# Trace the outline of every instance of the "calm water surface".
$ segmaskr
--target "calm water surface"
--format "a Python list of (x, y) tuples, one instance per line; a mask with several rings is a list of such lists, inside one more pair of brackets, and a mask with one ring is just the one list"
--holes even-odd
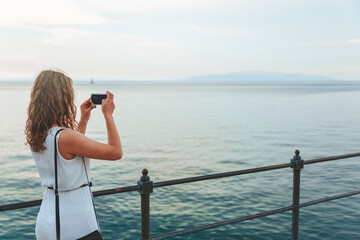
[[(358, 152), (360, 148), (360, 82), (327, 82), (320, 83), (298, 82), (289, 83), (279, 82), (260, 83), (234, 82), (112, 82), (92, 85), (84, 83), (75, 83), (77, 106), (92, 93), (100, 93), (110, 90), (115, 94), (116, 109), (114, 115), (123, 144), (124, 158), (116, 162), (92, 160), (93, 190), (135, 185), (143, 168), (149, 169), (149, 175), (154, 182), (198, 175), (237, 170), (289, 162), (296, 148), (300, 149), (303, 159)], [(154, 189), (151, 199), (151, 235), (193, 227), (291, 205), (292, 183), (292, 169), (283, 169), (274, 171)], [(0, 100), (2, 104), (0, 118), (0, 191), (0, 205), (21, 201), (40, 199), (43, 191), (34, 161), (25, 142), (24, 128), (31, 87), (31, 83), (0, 83)], [(360, 196), (333, 201), (301, 209), (300, 220), (300, 239), (360, 239)], [(306, 166), (302, 172), (301, 195), (302, 202), (359, 189), (359, 159), (351, 159)], [(103, 232), (104, 239), (138, 239), (140, 235), (140, 198), (138, 193), (133, 192), (95, 198), (95, 202), (99, 219)], [(291, 213), (289, 212), (179, 237), (178, 239), (291, 239)], [(34, 239), (35, 220), (39, 207), (0, 213), (0, 239)], [(106, 142), (106, 127), (99, 107), (93, 111), (86, 135), (99, 141)]]

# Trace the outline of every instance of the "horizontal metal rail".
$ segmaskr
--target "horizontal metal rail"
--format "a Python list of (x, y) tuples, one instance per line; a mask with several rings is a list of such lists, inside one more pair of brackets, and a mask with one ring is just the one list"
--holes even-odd
[[(40, 199), (41, 200), (36, 200), (24, 202), (15, 203), (11, 204), (3, 205), (0, 206), (0, 212), (18, 209), (24, 208), (33, 207), (41, 205), (42, 200)], [(96, 197), (101, 196), (114, 194), (127, 192), (136, 191), (139, 189), (137, 185), (133, 185), (135, 186), (130, 186), (117, 188), (102, 190), (93, 192), (93, 196)]]
[(213, 179), (228, 177), (247, 174), (261, 172), (291, 167), (291, 163), (286, 163), (284, 164), (273, 165), (262, 167), (249, 169), (234, 171), (221, 173), (205, 175), (193, 177), (178, 179), (154, 183), (154, 188), (159, 187), (163, 187), (173, 185), (188, 183)]
[(110, 189), (104, 190), (95, 191), (93, 192), (93, 196), (96, 197), (101, 196), (114, 194), (121, 193), (130, 192), (139, 190), (138, 186), (137, 185), (133, 185), (133, 186), (122, 187)]
[[(293, 165), (290, 163), (283, 164), (271, 165), (268, 166), (256, 168), (242, 170), (213, 174), (199, 176), (179, 179), (165, 181), (154, 183), (154, 188), (167, 186), (187, 183), (207, 180), (219, 178), (234, 176), (247, 174), (261, 172), (274, 170), (291, 167)], [(355, 153), (343, 155), (334, 156), (330, 157), (313, 159), (304, 161), (304, 164), (311, 164), (323, 162), (327, 161), (331, 161), (349, 158), (356, 157), (360, 157), (360, 151), (359, 153)]]
[(323, 162), (330, 161), (339, 160), (349, 158), (358, 157), (360, 156), (360, 152), (356, 153), (355, 153), (340, 155), (330, 157), (320, 158), (309, 160), (304, 161), (304, 164), (311, 164)]
[(202, 231), (208, 229), (216, 228), (222, 226), (230, 224), (234, 224), (236, 223), (254, 219), (262, 217), (268, 216), (287, 211), (291, 210), (294, 208), (291, 206), (287, 206), (289, 207), (285, 207), (272, 210), (255, 214), (237, 218), (223, 221), (206, 225), (204, 225), (174, 232), (167, 233), (158, 235), (150, 238), (152, 240), (166, 239), (181, 235), (198, 232), (198, 231)]
[[(188, 234), (209, 229), (215, 228), (226, 225), (233, 224), (245, 221), (263, 217), (272, 215), (292, 210), (294, 209), (294, 206), (288, 206), (284, 207), (254, 214), (232, 219), (214, 223), (195, 227), (182, 230), (163, 234), (157, 235), (150, 238), (152, 240), (168, 239), (176, 236)], [(360, 194), (360, 190), (350, 192), (320, 199), (306, 202), (299, 204), (299, 208), (330, 201), (352, 196)]]
[(18, 209), (32, 207), (41, 205), (42, 200), (34, 200), (32, 201), (22, 202), (10, 204), (0, 206), (0, 212), (5, 211)]
[(321, 203), (330, 201), (335, 200), (342, 198), (348, 197), (360, 194), (360, 190), (358, 190), (356, 191), (350, 192), (342, 194), (336, 195), (330, 197), (326, 197), (321, 199), (310, 201), (303, 203), (299, 204), (299, 208), (304, 207), (310, 206), (312, 205)]
[[(284, 168), (290, 167), (292, 165), (289, 163), (283, 164), (273, 165), (257, 168), (248, 169), (236, 171), (220, 173), (216, 174), (205, 175), (193, 177), (178, 179), (160, 182), (154, 183), (154, 187), (163, 187), (172, 185), (188, 183), (192, 182), (201, 181), (219, 178), (228, 177), (245, 174), (274, 170)], [(97, 191), (92, 192), (95, 197), (114, 194), (135, 191), (139, 190), (139, 188), (136, 184), (132, 186), (129, 186), (116, 188)], [(32, 200), (34, 201), (23, 202), (4, 205), (0, 206), (0, 212), (5, 211), (18, 209), (37, 206), (41, 205), (41, 200)]]
[[(291, 167), (293, 165), (290, 163), (283, 164), (271, 165), (268, 166), (235, 171), (214, 174), (185, 178), (178, 179), (165, 181), (154, 183), (154, 188), (194, 182), (220, 178), (247, 174), (268, 171), (274, 170)], [(36, 200), (31, 201), (14, 203), (0, 206), (0, 212), (24, 208), (33, 207), (41, 205), (41, 199)], [(110, 189), (95, 191), (93, 193), (94, 197), (114, 194), (135, 191), (139, 190), (138, 185), (132, 185), (134, 186), (129, 186)], [(304, 164), (311, 164), (342, 159), (355, 157), (359, 157), (360, 153), (352, 153), (348, 154), (316, 159), (308, 160), (304, 161)]]

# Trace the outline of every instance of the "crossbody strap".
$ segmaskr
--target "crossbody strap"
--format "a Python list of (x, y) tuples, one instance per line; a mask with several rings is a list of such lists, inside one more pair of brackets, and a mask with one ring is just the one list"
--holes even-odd
[(55, 172), (55, 186), (54, 190), (55, 194), (55, 199), (56, 217), (56, 230), (57, 240), (60, 240), (60, 221), (59, 204), (59, 200), (58, 183), (57, 158), (57, 142), (56, 140), (58, 133), (65, 129), (63, 128), (61, 129), (60, 129), (56, 132), (54, 140), (54, 148)]
[(92, 192), (90, 188), (92, 186), (92, 182), (90, 181), (89, 180), (88, 176), (85, 162), (84, 157), (82, 157), (83, 163), (83, 164), (85, 171), (89, 187), (89, 190), (92, 202), (95, 215), (99, 231), (101, 231), (100, 228), (99, 222), (97, 216), (96, 210), (95, 208), (93, 196)]
[[(55, 172), (55, 186), (54, 190), (55, 194), (55, 198), (56, 218), (56, 240), (60, 240), (60, 220), (59, 201), (58, 181), (57, 158), (57, 143), (56, 138), (59, 133), (66, 128), (62, 128), (57, 131), (55, 135), (54, 142), (54, 148)], [(84, 158), (82, 157), (84, 167), (88, 183), (81, 186), (79, 187), (85, 186), (89, 186), (90, 195), (92, 199), (93, 207), (99, 231), (100, 229), (100, 228), (94, 204), (93, 197), (90, 187), (92, 186), (92, 182), (90, 182), (88, 176)]]

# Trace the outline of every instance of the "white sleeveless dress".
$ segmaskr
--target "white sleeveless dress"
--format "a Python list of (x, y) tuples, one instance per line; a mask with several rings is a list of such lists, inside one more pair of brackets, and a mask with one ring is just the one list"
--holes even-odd
[[(58, 176), (59, 202), (60, 216), (60, 234), (61, 240), (73, 240), (81, 237), (95, 230), (99, 230), (97, 221), (93, 206), (92, 199), (89, 186), (79, 187), (82, 185), (88, 183), (83, 161), (81, 156), (77, 156), (70, 160), (65, 160), (57, 150)], [(54, 137), (59, 127), (52, 127), (48, 132), (44, 145), (47, 149), (40, 153), (32, 152), (41, 180), (42, 187), (46, 187), (44, 192), (41, 206), (37, 217), (36, 226), (36, 236), (37, 240), (56, 240), (56, 222), (55, 199), (54, 190), (47, 187), (55, 187), (54, 164)], [(87, 173), (90, 181), (90, 160), (84, 157)], [(57, 140), (59, 139), (61, 132), (57, 136)]]

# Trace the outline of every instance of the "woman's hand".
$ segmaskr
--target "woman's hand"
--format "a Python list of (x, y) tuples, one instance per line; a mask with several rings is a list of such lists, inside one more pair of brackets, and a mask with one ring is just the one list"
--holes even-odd
[(115, 105), (113, 101), (114, 96), (111, 92), (107, 91), (107, 98), (102, 100), (102, 111), (105, 117), (112, 116), (113, 113), (115, 108)]
[(97, 105), (92, 105), (91, 102), (91, 97), (84, 102), (83, 102), (80, 107), (81, 113), (81, 117), (78, 126), (78, 131), (84, 134), (85, 134), (88, 120), (90, 119), (91, 114), (91, 110), (97, 107), (95, 106)]
[(84, 121), (86, 124), (90, 118), (91, 114), (91, 110), (97, 107), (95, 106), (97, 105), (92, 105), (91, 100), (91, 96), (90, 98), (86, 100), (86, 101), (82, 103), (80, 107), (81, 111), (81, 117), (80, 121)]

